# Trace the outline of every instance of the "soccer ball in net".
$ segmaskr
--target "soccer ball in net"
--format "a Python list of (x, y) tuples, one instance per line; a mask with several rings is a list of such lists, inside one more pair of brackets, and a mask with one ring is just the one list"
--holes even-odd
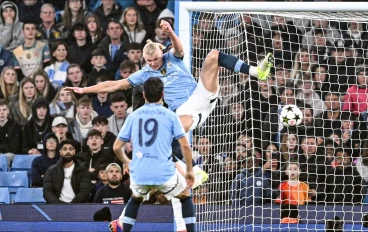
[(282, 122), (285, 127), (294, 127), (300, 125), (301, 122), (303, 118), (303, 114), (301, 110), (295, 105), (287, 105), (282, 108), (280, 116)]

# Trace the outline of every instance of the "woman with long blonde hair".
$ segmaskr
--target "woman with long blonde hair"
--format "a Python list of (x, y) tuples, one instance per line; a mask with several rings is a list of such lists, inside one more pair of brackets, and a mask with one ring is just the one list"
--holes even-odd
[(6, 100), (7, 102), (9, 101), (9, 97), (13, 96), (18, 93), (17, 75), (15, 70), (13, 67), (7, 66), (9, 67), (4, 67), (1, 73), (0, 80), (0, 98), (2, 98)]
[(34, 82), (32, 78), (28, 77), (26, 77), (21, 81), (19, 90), (18, 99), (10, 102), (9, 106), (10, 110), (10, 114), (9, 116), (23, 126), (27, 123), (32, 113), (32, 106), (34, 101), (37, 97), (36, 87)]
[(140, 44), (144, 43), (144, 40), (146, 35), (146, 31), (144, 30), (144, 26), (142, 22), (141, 17), (138, 11), (133, 7), (127, 7), (123, 12), (120, 22), (122, 24), (124, 32), (124, 36), (127, 36), (129, 40), (129, 43), (135, 42)]
[(87, 14), (86, 10), (84, 9), (84, 5), (83, 0), (66, 0), (65, 3), (62, 19), (62, 23), (65, 27), (68, 32), (70, 33), (74, 24), (79, 23), (83, 23), (85, 15)]
[(301, 79), (302, 75), (305, 73), (309, 73), (311, 70), (312, 65), (315, 63), (313, 57), (314, 56), (311, 56), (307, 49), (303, 48), (301, 48), (297, 54), (296, 54), (293, 65), (293, 69), (290, 76), (294, 81)]
[(55, 96), (56, 92), (50, 81), (46, 72), (42, 70), (38, 70), (33, 76), (33, 79), (35, 83), (36, 89), (37, 92), (39, 97), (42, 97), (46, 99), (50, 102), (52, 101)]

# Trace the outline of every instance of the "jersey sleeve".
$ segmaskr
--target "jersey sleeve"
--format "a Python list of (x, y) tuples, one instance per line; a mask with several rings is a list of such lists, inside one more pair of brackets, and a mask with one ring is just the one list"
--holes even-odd
[(46, 43), (45, 46), (43, 48), (42, 54), (43, 58), (43, 62), (45, 63), (49, 61), (50, 61), (50, 50), (48, 45)]
[(144, 74), (142, 70), (140, 70), (130, 75), (127, 79), (130, 84), (130, 85), (134, 87), (139, 86), (144, 84)]
[(175, 139), (179, 139), (185, 136), (185, 131), (179, 118), (180, 117), (175, 114), (173, 116), (173, 132)]
[(169, 50), (171, 51), (167, 52), (167, 55), (169, 59), (174, 61), (177, 62), (183, 62), (183, 57), (179, 58), (180, 57), (175, 57), (171, 49)]
[(132, 114), (128, 116), (126, 120), (117, 137), (120, 140), (126, 142), (130, 142), (131, 137), (132, 127), (133, 119)]

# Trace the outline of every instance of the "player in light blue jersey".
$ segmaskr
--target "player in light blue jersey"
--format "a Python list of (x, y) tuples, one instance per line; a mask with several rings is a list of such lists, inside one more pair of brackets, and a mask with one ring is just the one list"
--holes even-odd
[(73, 87), (67, 87), (66, 90), (74, 91), (79, 94), (109, 92), (109, 93), (142, 85), (150, 77), (159, 77), (164, 84), (164, 99), (170, 110), (175, 111), (180, 118), (182, 124), (186, 132), (194, 129), (203, 123), (208, 117), (215, 107), (217, 100), (219, 89), (219, 79), (218, 70), (220, 66), (234, 71), (249, 74), (263, 80), (268, 78), (273, 61), (272, 55), (270, 52), (261, 63), (256, 67), (248, 65), (234, 56), (223, 53), (213, 49), (207, 56), (203, 64), (198, 82), (195, 81), (187, 66), (183, 63), (184, 50), (181, 42), (167, 21), (162, 20), (160, 25), (163, 31), (168, 34), (172, 42), (173, 48), (168, 52), (164, 54), (162, 50), (163, 46), (158, 43), (150, 42), (146, 44), (143, 50), (143, 56), (146, 61), (147, 66), (133, 74), (126, 79), (115, 81), (106, 81), (93, 86), (83, 88)]
[[(128, 116), (127, 120), (119, 133), (114, 145), (114, 151), (117, 156), (130, 170), (130, 187), (133, 193), (118, 223), (113, 221), (110, 225), (112, 231), (118, 231), (116, 223), (123, 226), (123, 231), (131, 231), (138, 214), (139, 207), (142, 202), (149, 199), (150, 191), (154, 188), (160, 190), (166, 197), (169, 200), (173, 198), (179, 198), (182, 206), (182, 215), (186, 223), (186, 231), (195, 231), (195, 210), (192, 198), (189, 189), (194, 185), (194, 176), (192, 168), (192, 155), (191, 148), (185, 135), (184, 129), (177, 115), (163, 106), (162, 103), (164, 86), (159, 77), (152, 77), (145, 80), (143, 94), (146, 101), (146, 104)], [(187, 165), (185, 177), (177, 171), (172, 160), (172, 150), (171, 146), (173, 138), (178, 140)], [(123, 147), (126, 142), (132, 141), (133, 148), (132, 161), (125, 155)]]

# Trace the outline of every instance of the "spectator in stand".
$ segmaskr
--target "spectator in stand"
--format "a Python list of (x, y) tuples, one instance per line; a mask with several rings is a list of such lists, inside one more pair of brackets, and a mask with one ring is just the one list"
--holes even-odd
[(295, 27), (291, 21), (287, 22), (284, 16), (278, 15), (274, 15), (273, 14), (272, 19), (271, 31), (280, 31), (284, 46), (283, 46), (285, 50), (290, 50), (294, 52), (298, 51), (300, 47), (300, 43), (301, 39), (299, 35), (301, 35), (301, 32)]
[(33, 103), (37, 96), (36, 88), (34, 82), (31, 78), (29, 78), (25, 77), (20, 83), (19, 88), (19, 94), (11, 97), (9, 107), (11, 113), (10, 114), (10, 118), (14, 119), (15, 121), (23, 126), (27, 123), (30, 116), (31, 116)]
[(297, 80), (297, 86), (299, 90), (296, 96), (296, 99), (302, 100), (305, 104), (309, 104), (313, 109), (313, 115), (314, 117), (320, 115), (325, 109), (326, 111), (326, 107), (324, 103), (321, 99), (319, 95), (314, 91), (314, 87), (313, 82), (311, 77), (308, 73), (304, 73), (301, 77), (301, 78)]
[(239, 94), (239, 91), (237, 87), (231, 78), (227, 78), (231, 75), (227, 70), (225, 71), (224, 69), (220, 69), (220, 73), (221, 73), (219, 81), (220, 87), (219, 93), (217, 106), (218, 110), (219, 111), (223, 114), (228, 112), (229, 104), (233, 97)]
[(356, 66), (354, 58), (345, 56), (345, 50), (348, 50), (350, 45), (342, 40), (335, 41), (335, 43), (330, 56), (328, 64), (328, 68), (330, 87), (330, 91), (339, 92), (344, 96), (350, 84), (351, 85), (356, 84), (355, 75), (355, 66)]
[(114, 114), (110, 117), (108, 119), (109, 131), (115, 135), (116, 137), (124, 124), (124, 123), (129, 115), (130, 114), (125, 111), (127, 111), (128, 105), (127, 100), (124, 94), (120, 92), (116, 92), (112, 94), (111, 94), (109, 98), (110, 103), (110, 107)]
[[(87, 79), (83, 71), (83, 70), (79, 64), (70, 64), (68, 68), (67, 69), (67, 78), (64, 86), (73, 87), (86, 87), (87, 85)], [(75, 96), (78, 100), (79, 99), (85, 95), (77, 94), (75, 94)]]
[(3, 61), (1, 62), (0, 63), (0, 73), (6, 67), (13, 67), (13, 54), (9, 51), (5, 49), (0, 46), (0, 61)]
[(22, 148), (22, 153), (25, 154), (35, 155), (36, 154), (42, 154), (45, 148), (43, 142), (43, 137), (48, 133), (52, 132), (52, 123), (53, 119), (50, 116), (49, 103), (46, 99), (42, 98), (37, 98), (33, 104), (32, 109), (32, 117), (24, 127), (23, 131)]
[(362, 177), (360, 175), (356, 168), (357, 167), (352, 166), (351, 157), (347, 150), (348, 149), (338, 149), (335, 154), (335, 158), (337, 167), (331, 170), (327, 174), (325, 191), (326, 195), (325, 202), (334, 204), (338, 203), (357, 204), (361, 204), (364, 197), (367, 191), (366, 184)]
[[(354, 114), (350, 112), (342, 112), (340, 117), (341, 123), (341, 127), (339, 128), (335, 128), (334, 133), (338, 134), (341, 138), (342, 144), (343, 147), (347, 147), (351, 149), (359, 149), (362, 144), (361, 144), (363, 139), (366, 139), (366, 128), (362, 128), (362, 125), (365, 125), (365, 122), (360, 125), (359, 120), (359, 118)], [(354, 151), (353, 155), (356, 155)]]
[(64, 11), (62, 13), (62, 25), (64, 25), (67, 34), (73, 34), (72, 29), (75, 24), (84, 22), (84, 17), (86, 16), (87, 12), (84, 7), (84, 0), (69, 0), (65, 1)]
[(314, 60), (318, 63), (321, 64), (326, 63), (327, 59), (328, 59), (330, 52), (333, 46), (333, 43), (330, 43), (326, 37), (326, 31), (322, 29), (319, 28), (315, 28), (313, 32), (314, 36), (313, 39), (313, 43), (309, 50), (312, 55), (314, 56)]
[[(138, 70), (137, 66), (133, 61), (129, 60), (124, 60), (120, 65), (119, 69), (116, 74), (115, 76), (115, 80), (126, 79), (133, 73), (137, 71)], [(127, 98), (131, 99), (132, 97), (132, 90), (128, 89), (123, 91), (127, 96), (131, 96)], [(130, 104), (131, 106), (131, 101)]]
[(15, 155), (20, 153), (21, 149), (20, 145), (22, 140), (22, 127), (15, 121), (9, 118), (8, 119), (9, 113), (9, 107), (7, 102), (0, 98), (0, 153), (6, 155), (8, 162), (9, 168), (11, 165), (11, 163)]
[(365, 140), (363, 144), (363, 148), (362, 151), (361, 156), (357, 157), (356, 161), (355, 159), (355, 164), (356, 168), (360, 175), (364, 180), (367, 185), (368, 181), (368, 146), (368, 140)]
[(281, 132), (284, 127), (281, 121), (279, 116), (284, 105), (296, 104), (295, 94), (295, 90), (292, 84), (287, 84), (286, 87), (280, 89), (279, 92), (279, 97), (280, 101), (278, 105), (271, 106), (268, 113), (264, 116), (262, 123), (263, 124), (262, 126), (263, 130), (262, 135), (263, 140), (265, 140), (273, 142), (279, 142), (281, 138), (280, 132)]
[(132, 194), (132, 193), (129, 187), (125, 184), (121, 182), (122, 178), (122, 171), (120, 166), (116, 163), (110, 163), (106, 168), (107, 178), (108, 184), (100, 188), (97, 192), (95, 197), (93, 201), (94, 203), (115, 204), (123, 204), (127, 203), (130, 198)]
[(86, 85), (91, 86), (96, 84), (96, 82), (97, 78), (104, 75), (105, 76), (106, 76), (110, 73), (105, 69), (106, 60), (105, 55), (102, 51), (101, 49), (95, 49), (91, 54), (91, 64), (93, 65), (93, 69), (92, 70), (88, 75), (88, 84)]
[(328, 20), (320, 19), (315, 19), (311, 20), (311, 26), (310, 30), (305, 33), (302, 40), (302, 44), (303, 48), (305, 48), (309, 50), (314, 43), (315, 38), (314, 35), (318, 34), (314, 31), (317, 30), (322, 29), (324, 32), (324, 36), (326, 39), (326, 44), (327, 42), (330, 44), (334, 44), (335, 40), (336, 40), (342, 37), (341, 36), (340, 30), (338, 30), (334, 27), (330, 25)]
[(41, 0), (22, 0), (19, 5), (18, 10), (19, 8), (19, 20), (22, 22), (32, 22), (36, 25), (38, 25), (42, 23), (42, 19), (40, 18), (41, 8), (43, 4), (43, 1)]
[(55, 23), (56, 14), (55, 9), (53, 5), (49, 3), (42, 4), (40, 18), (42, 19), (42, 23), (37, 27), (38, 34), (37, 35), (37, 40), (41, 40), (45, 43), (50, 45), (58, 40), (67, 38), (67, 33), (64, 25)]
[(21, 46), (17, 47), (13, 52), (14, 66), (17, 71), (17, 75), (18, 81), (21, 81), (23, 77), (29, 77), (34, 75), (38, 70), (42, 69), (48, 65), (50, 60), (50, 53), (49, 46), (45, 43), (36, 40), (36, 27), (34, 23), (24, 22), (23, 26), (24, 42)]
[[(318, 138), (322, 138), (323, 136), (323, 130), (324, 128), (322, 127), (323, 123), (321, 119), (312, 115), (314, 115), (314, 111), (311, 105), (302, 102), (297, 105), (303, 113), (303, 117), (301, 123), (296, 129), (299, 138), (305, 137), (305, 136), (309, 135), (313, 135), (317, 137)], [(281, 132), (286, 133), (287, 132), (287, 128), (284, 128)]]
[[(92, 98), (92, 104), (93, 108), (96, 112), (98, 115), (103, 116), (107, 118), (113, 115), (113, 111), (112, 111), (110, 106), (111, 104), (109, 100), (109, 94), (107, 93), (96, 93)], [(99, 77), (98, 77), (96, 81), (96, 84), (98, 84), (102, 82), (109, 81), (108, 76), (104, 75)]]
[(67, 70), (70, 64), (68, 61), (68, 45), (64, 42), (60, 40), (54, 43), (51, 48), (51, 53), (50, 66), (47, 66), (44, 70), (47, 74), (52, 85), (54, 89), (58, 89), (62, 87), (66, 80), (67, 74)]
[(314, 62), (313, 56), (311, 56), (307, 49), (301, 48), (297, 54), (296, 53), (293, 65), (293, 68), (290, 76), (293, 81), (294, 79), (294, 82), (302, 78), (304, 73), (310, 72), (311, 67)]
[(318, 94), (321, 99), (323, 99), (326, 94), (330, 92), (329, 76), (327, 72), (327, 67), (326, 65), (322, 65), (316, 64), (318, 65), (313, 65), (311, 68), (311, 74), (314, 85), (314, 91)]
[(103, 164), (107, 165), (112, 162), (114, 157), (112, 155), (108, 150), (103, 149), (103, 144), (104, 142), (102, 137), (101, 132), (95, 129), (93, 129), (88, 132), (87, 139), (87, 145), (88, 149), (78, 154), (77, 155), (77, 159), (81, 160), (89, 170), (90, 177), (92, 184), (96, 183), (98, 179), (98, 173), (97, 168), (98, 170), (99, 165)]
[(282, 36), (280, 31), (272, 31), (271, 34), (271, 43), (269, 51), (266, 53), (270, 52), (273, 54), (275, 61), (275, 65), (279, 65), (282, 67), (290, 67), (292, 62), (292, 54), (289, 50), (284, 48), (284, 45)]
[(39, 70), (39, 71), (35, 73), (33, 77), (36, 86), (37, 94), (38, 92), (38, 97), (42, 97), (49, 101), (50, 102), (53, 100), (57, 92), (52, 85), (50, 81), (46, 72), (42, 70)]
[(137, 43), (131, 43), (127, 45), (127, 56), (130, 61), (132, 61), (141, 68), (142, 64), (141, 63), (143, 56), (143, 54), (142, 45), (141, 45)]
[(201, 136), (196, 140), (198, 140), (197, 149), (198, 147), (199, 156), (197, 160), (195, 161), (197, 165), (198, 165), (204, 170), (208, 173), (215, 173), (216, 170), (218, 165), (220, 161), (219, 157), (214, 154), (213, 151), (213, 144), (209, 136)]
[(289, 179), (283, 182), (280, 186), (280, 194), (275, 202), (278, 203), (283, 204), (304, 205), (311, 201), (310, 190), (307, 183), (299, 181), (300, 172), (299, 165), (296, 161), (291, 161), (286, 164), (285, 173)]
[(7, 102), (9, 102), (9, 97), (10, 97), (18, 93), (17, 76), (15, 69), (13, 67), (7, 66), (9, 67), (4, 67), (3, 71), (1, 72), (0, 81), (0, 98), (4, 99)]
[(366, 50), (368, 45), (367, 41), (368, 39), (368, 35), (365, 22), (363, 23), (351, 21), (352, 22), (349, 22), (348, 30), (344, 31), (343, 30), (342, 36), (345, 42), (350, 43), (357, 53), (358, 54), (354, 54), (354, 56), (363, 57), (367, 57), (367, 53)]
[(299, 146), (298, 135), (294, 133), (286, 133), (281, 136), (280, 150), (284, 160), (288, 161), (289, 160), (293, 160), (297, 159), (299, 150)]
[(86, 73), (90, 73), (92, 71), (91, 56), (92, 53), (96, 47), (96, 45), (92, 42), (87, 26), (83, 23), (76, 23), (72, 28), (70, 37), (71, 43), (69, 46), (69, 59), (70, 63), (76, 63), (80, 65)]
[(23, 43), (24, 37), (22, 30), (23, 23), (19, 21), (19, 13), (18, 8), (16, 4), (10, 1), (3, 1), (0, 6), (0, 35), (1, 39), (0, 42), (0, 46), (10, 51), (12, 51)]
[(112, 20), (107, 25), (107, 36), (98, 44), (98, 48), (102, 50), (105, 56), (106, 60), (106, 65), (107, 70), (112, 74), (110, 75), (115, 75), (116, 71), (119, 67), (120, 63), (127, 59), (126, 50), (127, 42), (123, 40), (123, 30), (119, 21)]
[(52, 117), (61, 116), (65, 117), (68, 122), (70, 122), (74, 119), (77, 99), (75, 97), (73, 92), (67, 91), (66, 92), (64, 88), (60, 88), (51, 102), (49, 108), (50, 106), (50, 114)]
[[(101, 134), (103, 141), (103, 149), (108, 151), (111, 155), (113, 159), (115, 156), (113, 152), (113, 145), (116, 138), (116, 137), (113, 133), (109, 131), (109, 128), (107, 119), (103, 116), (96, 116), (92, 121), (93, 129), (94, 129), (98, 130)], [(83, 147), (84, 145), (87, 149), (87, 141), (89, 139), (85, 138), (83, 142)], [(82, 149), (85, 150), (87, 150), (86, 149)]]
[(265, 177), (269, 178), (271, 182), (271, 186), (273, 190), (278, 190), (280, 184), (281, 178), (281, 173), (280, 169), (284, 162), (285, 161), (278, 150), (279, 150), (277, 144), (270, 143), (266, 148), (264, 152), (263, 153), (263, 162), (261, 162), (263, 166)]
[(317, 191), (321, 186), (325, 179), (325, 175), (324, 156), (316, 155), (317, 149), (317, 141), (316, 137), (308, 135), (302, 139), (301, 144), (301, 153), (297, 159), (299, 164), (301, 174), (300, 175), (300, 181), (308, 183), (310, 190), (310, 195), (312, 199), (316, 197)]
[(85, 17), (84, 21), (88, 28), (89, 34), (91, 38), (93, 44), (97, 45), (103, 38), (105, 34), (105, 33), (101, 27), (100, 22), (98, 18), (95, 14), (91, 13), (88, 13)]
[(121, 19), (120, 17), (120, 22), (122, 25), (124, 31), (123, 36), (127, 37), (129, 43), (136, 43), (140, 44), (145, 45), (146, 31), (144, 30), (144, 26), (139, 13), (134, 7), (129, 7), (124, 10)]
[(89, 201), (92, 203), (97, 191), (102, 187), (108, 184), (107, 177), (106, 169), (106, 165), (102, 164), (98, 167), (97, 171), (98, 175), (97, 173), (98, 180), (95, 185), (91, 192), (90, 199)]
[(62, 141), (67, 139), (71, 141), (75, 144), (76, 151), (79, 152), (81, 151), (81, 144), (75, 140), (74, 140), (72, 135), (68, 131), (68, 124), (67, 120), (63, 117), (61, 116), (57, 116), (59, 117), (54, 118), (52, 125), (52, 132), (57, 136), (59, 144)]
[(136, 0), (134, 7), (135, 8), (137, 9), (144, 25), (144, 29), (146, 32), (146, 38), (151, 39), (153, 39), (155, 34), (154, 29), (155, 31), (155, 26), (157, 19), (159, 16), (162, 10), (157, 6), (156, 1), (152, 0)]
[(87, 96), (83, 97), (77, 101), (77, 114), (76, 114), (74, 119), (69, 125), (69, 130), (72, 134), (74, 139), (79, 142), (82, 143), (83, 139), (87, 138), (88, 131), (89, 132), (92, 128), (92, 121), (97, 115), (97, 114), (94, 110), (93, 112), (92, 101)]
[(359, 115), (359, 113), (363, 113), (367, 114), (368, 108), (368, 68), (362, 67), (358, 67), (356, 71), (357, 78), (356, 79), (356, 85), (351, 86), (347, 91), (345, 96), (344, 101), (342, 108), (342, 111), (348, 111), (352, 112), (356, 115)]
[(48, 168), (53, 165), (57, 163), (57, 162), (60, 158), (60, 156), (58, 148), (59, 143), (58, 139), (56, 135), (52, 133), (51, 133), (44, 135), (43, 142), (44, 150), (42, 155), (38, 157), (37, 157), (33, 160), (30, 174), (31, 182), (30, 180), (31, 186), (32, 187), (43, 187), (43, 184), (44, 176)]
[(340, 118), (341, 114), (341, 105), (340, 98), (341, 94), (337, 92), (327, 92), (324, 96), (324, 101), (326, 108), (326, 109), (317, 117), (322, 119), (322, 126), (324, 129), (324, 135), (326, 136), (331, 134), (335, 128), (340, 128), (341, 126), (341, 122)]
[(43, 195), (47, 203), (81, 203), (88, 202), (91, 190), (91, 182), (87, 168), (77, 160), (75, 160), (75, 155), (76, 151), (73, 142), (68, 140), (64, 140), (59, 144), (60, 149), (60, 153), (61, 159), (54, 165), (49, 168), (46, 173), (44, 177), (43, 190)]
[(281, 64), (277, 64), (275, 68), (275, 84), (278, 95), (280, 95), (280, 90), (288, 85), (289, 86), (295, 82), (290, 78), (290, 71), (288, 67), (283, 67)]
[(121, 7), (114, 2), (116, 1), (109, 0), (105, 0), (107, 1), (102, 1), (102, 4), (95, 10), (95, 14), (99, 19), (102, 29), (104, 30), (108, 29), (108, 27), (109, 21), (114, 20), (118, 21), (119, 20), (120, 20), (122, 13)]
[(256, 162), (257, 157), (250, 156), (242, 162), (244, 168), (241, 171), (235, 178), (232, 183), (231, 191), (230, 191), (232, 202), (232, 207), (242, 207), (246, 206), (263, 204), (266, 199), (272, 199), (273, 192), (271, 188), (271, 184), (270, 180), (264, 177), (264, 172), (262, 168), (258, 166), (258, 162)]

